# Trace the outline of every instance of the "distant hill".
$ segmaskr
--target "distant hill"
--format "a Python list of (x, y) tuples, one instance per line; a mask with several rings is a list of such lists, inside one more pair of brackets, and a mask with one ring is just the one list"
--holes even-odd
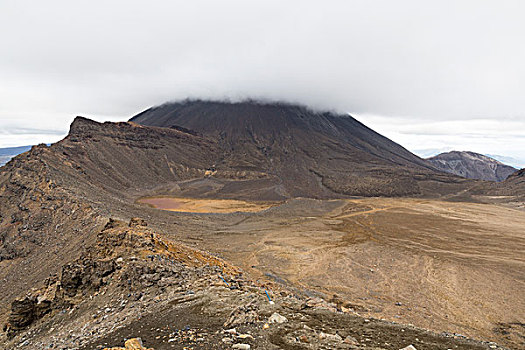
[(470, 179), (476, 179), (500, 182), (505, 180), (510, 175), (518, 170), (508, 165), (504, 164), (497, 160), (484, 155), (472, 152), (462, 151), (452, 151), (450, 152), (442, 153), (436, 156), (427, 159), (433, 166), (443, 171)]
[(30, 150), (32, 146), (21, 146), (17, 147), (0, 148), (0, 166), (2, 166), (7, 163), (10, 159), (17, 155), (25, 152)]

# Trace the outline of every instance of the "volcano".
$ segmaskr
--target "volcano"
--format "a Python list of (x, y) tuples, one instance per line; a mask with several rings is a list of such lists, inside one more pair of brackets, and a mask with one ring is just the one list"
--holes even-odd
[(441, 174), (431, 165), (399, 145), (369, 128), (347, 114), (314, 111), (305, 107), (281, 103), (264, 103), (252, 101), (235, 103), (206, 101), (184, 101), (151, 108), (133, 117), (130, 121), (141, 125), (174, 129), (201, 136), (215, 143), (215, 160), (209, 166), (215, 177), (229, 177), (246, 180), (260, 180), (250, 184), (257, 195), (269, 199), (297, 197), (336, 198), (344, 196), (397, 196), (433, 194), (453, 191), (464, 182), (458, 178)]

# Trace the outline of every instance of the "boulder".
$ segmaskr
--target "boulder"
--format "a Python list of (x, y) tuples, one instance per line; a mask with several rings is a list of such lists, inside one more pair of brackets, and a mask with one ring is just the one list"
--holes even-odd
[(232, 349), (243, 350), (250, 350), (251, 346), (248, 344), (244, 344), (240, 343), (242, 344), (234, 344), (232, 347)]
[(342, 337), (337, 334), (330, 334), (322, 332), (319, 334), (319, 338), (321, 341), (332, 342), (341, 342), (343, 341)]
[(283, 323), (287, 322), (287, 318), (275, 312), (269, 317), (268, 322), (269, 323)]
[(120, 347), (104, 348), (104, 350), (155, 350), (152, 348), (145, 348), (143, 344), (141, 338), (134, 338), (127, 340), (124, 345), (124, 347)]
[(359, 343), (356, 338), (355, 338), (351, 336), (347, 336), (344, 340), (344, 343), (351, 345), (359, 345)]

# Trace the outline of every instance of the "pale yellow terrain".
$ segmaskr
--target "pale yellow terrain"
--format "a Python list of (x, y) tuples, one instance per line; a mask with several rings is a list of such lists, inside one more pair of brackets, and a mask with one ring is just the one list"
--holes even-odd
[(144, 203), (159, 209), (179, 212), (200, 213), (223, 213), (246, 212), (259, 212), (271, 208), (279, 203), (265, 202), (251, 202), (239, 200), (223, 199), (197, 199), (173, 197), (147, 197), (139, 200), (138, 203)]

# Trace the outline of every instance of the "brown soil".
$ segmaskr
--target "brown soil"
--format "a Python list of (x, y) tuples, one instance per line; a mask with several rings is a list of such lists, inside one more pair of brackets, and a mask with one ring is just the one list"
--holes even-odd
[(464, 334), (471, 337), (513, 344), (523, 344), (525, 332), (523, 326), (525, 318), (525, 247), (525, 212), (488, 204), (454, 203), (432, 200), (371, 198), (367, 199), (332, 201), (296, 200), (266, 213), (215, 225), (208, 221), (206, 230), (193, 230), (185, 239), (207, 249), (217, 252), (253, 275), (262, 278), (270, 278), (299, 290), (319, 294), (329, 299), (335, 296), (343, 304), (361, 314), (414, 325), (433, 330)]

